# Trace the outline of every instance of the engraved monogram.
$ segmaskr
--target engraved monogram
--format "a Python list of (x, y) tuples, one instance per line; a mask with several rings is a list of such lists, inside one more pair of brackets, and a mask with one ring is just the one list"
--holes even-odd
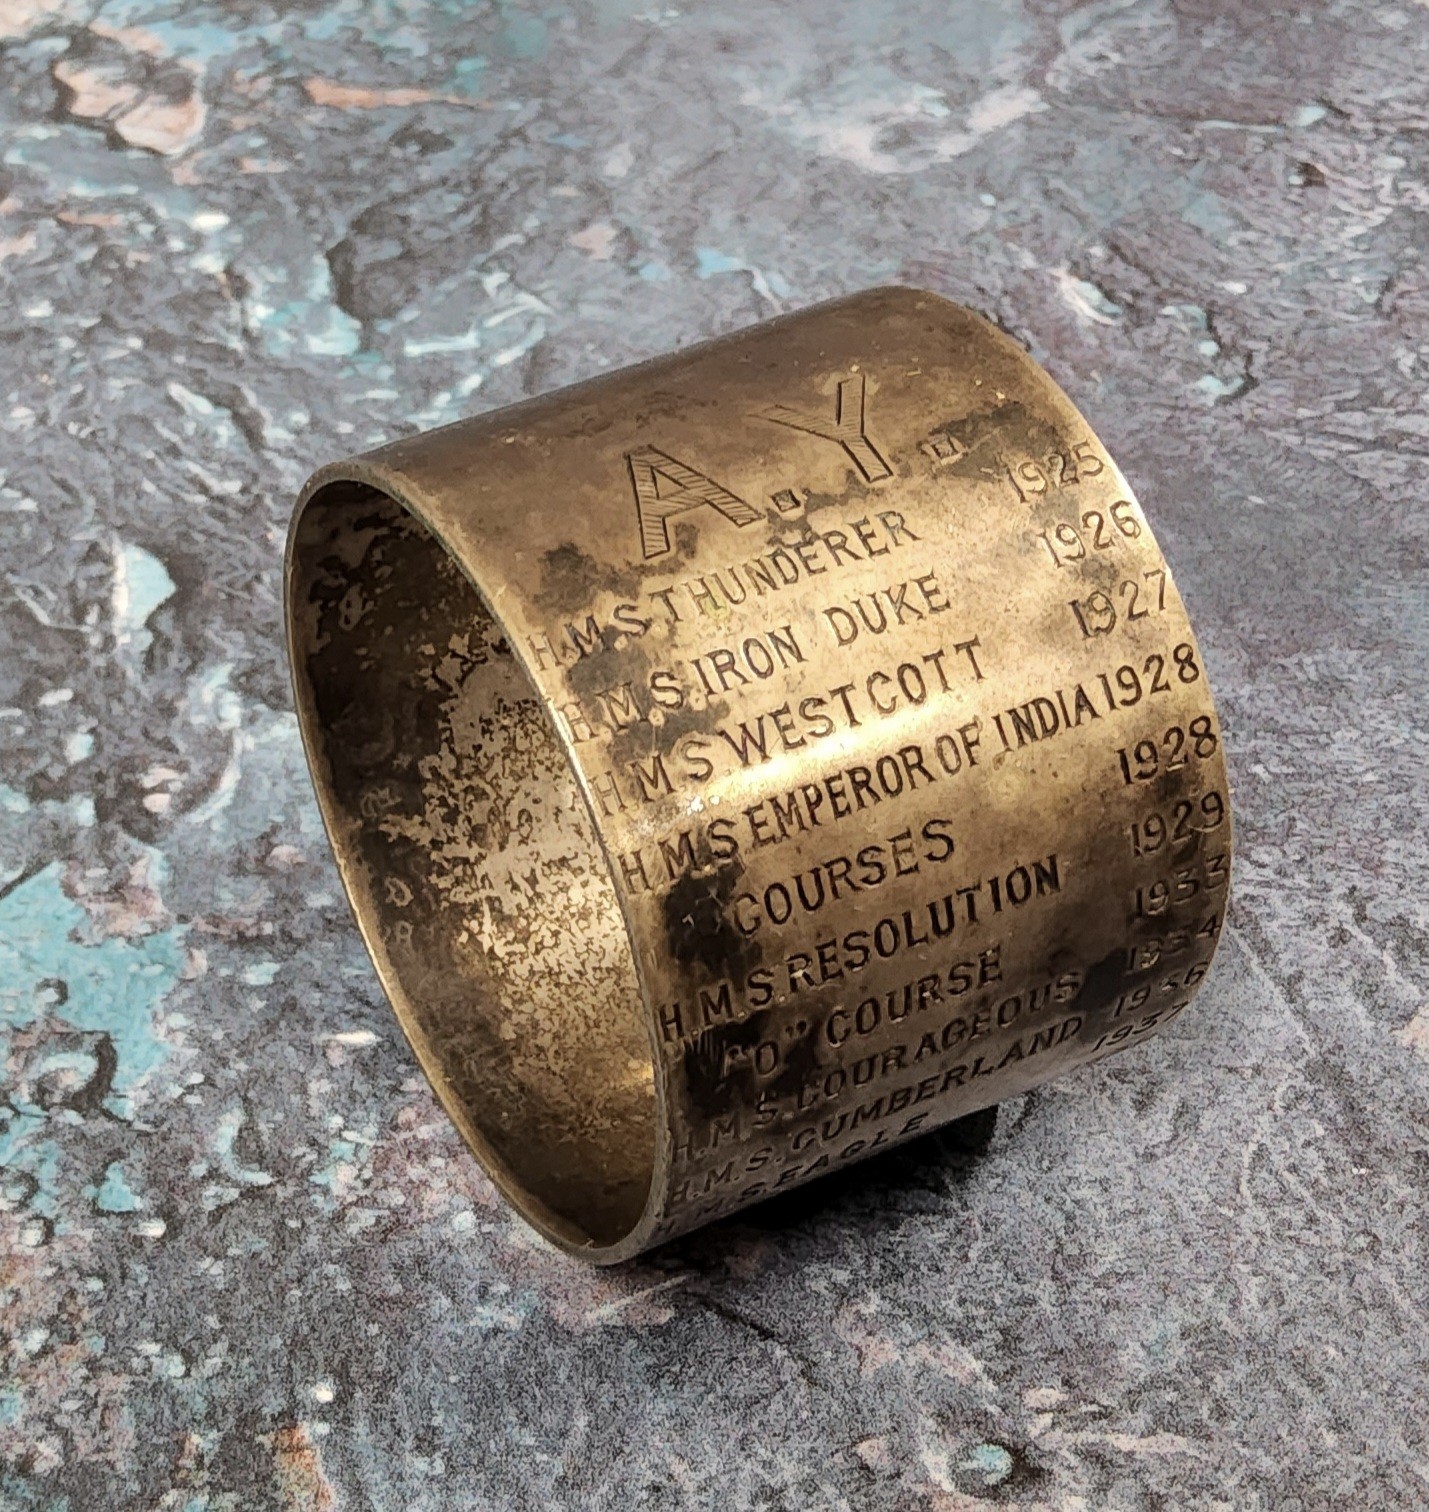
[(672, 548), (668, 522), (670, 517), (705, 505), (714, 508), (739, 527), (753, 523), (761, 517), (755, 508), (724, 487), (687, 464), (652, 446), (645, 446), (626, 454), (626, 458), (633, 488), (644, 556), (648, 559), (668, 553)]
[[(713, 508), (738, 527), (760, 520), (761, 512), (722, 484), (666, 452), (648, 444), (626, 453), (644, 558), (648, 560), (671, 552), (670, 517), (706, 506)], [(859, 372), (838, 381), (832, 417), (822, 416), (788, 405), (776, 404), (755, 412), (753, 416), (839, 445), (867, 484), (892, 478), (892, 469), (866, 429), (866, 378)], [(786, 489), (772, 497), (783, 513), (797, 508), (797, 495)]]
[(884, 480), (892, 476), (891, 468), (867, 434), (865, 426), (866, 384), (864, 375), (860, 372), (838, 383), (833, 419), (827, 420), (787, 405), (775, 405), (757, 413), (760, 418), (837, 443), (842, 447), (865, 481), (870, 483)]

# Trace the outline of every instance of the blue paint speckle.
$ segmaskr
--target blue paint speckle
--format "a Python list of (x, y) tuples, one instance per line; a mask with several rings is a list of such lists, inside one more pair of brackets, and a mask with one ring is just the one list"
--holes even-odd
[(329, 1139), (327, 1164), (310, 1175), (309, 1179), (311, 1183), (328, 1189), (332, 1193), (340, 1178), (340, 1168), (352, 1164), (356, 1158), (357, 1146), (353, 1141), (342, 1138)]
[(114, 1161), (106, 1168), (103, 1179), (95, 1195), (96, 1206), (102, 1211), (109, 1213), (127, 1213), (139, 1210), (143, 1205), (142, 1200), (132, 1191), (127, 1182), (120, 1161)]
[[(109, 936), (85, 944), (90, 919), (62, 890), (60, 863), (54, 863), (0, 899), (0, 1058), (11, 1058), (13, 1035), (45, 1017), (64, 1029), (107, 1035), (117, 1062), (104, 1109), (116, 1118), (131, 1117), (131, 1095), (140, 1082), (165, 1062), (169, 1049), (156, 1031), (155, 1012), (178, 979), (186, 958), (178, 927), (128, 939)], [(58, 1185), (58, 1164), (54, 1143), (44, 1136), (51, 1120), (44, 1107), (12, 1093), (13, 1115), (0, 1133), (0, 1167), (26, 1172), (38, 1185), (30, 1206), (38, 1213), (52, 1217)], [(34, 1049), (28, 1075), (54, 1074), (68, 1069), (62, 1060), (73, 1053), (55, 1048), (47, 1054)]]
[(549, 42), (548, 27), (540, 17), (528, 14), (507, 3), (502, 3), (500, 7), (503, 16), (502, 41), (509, 53), (520, 59), (535, 59), (546, 52)]
[(697, 251), (697, 275), (703, 279), (726, 272), (744, 272), (750, 274), (755, 289), (766, 297), (783, 299), (789, 297), (791, 289), (786, 279), (777, 273), (767, 272), (746, 260), (710, 247), (699, 247)]
[(718, 273), (746, 270), (746, 262), (712, 247), (699, 247), (697, 251), (697, 275), (704, 280)]
[(1002, 1445), (990, 1441), (974, 1446), (962, 1464), (963, 1468), (981, 1475), (987, 1487), (997, 1485), (1009, 1477), (1013, 1469), (1013, 1460), (1009, 1451)]
[(1223, 378), (1213, 374), (1206, 374), (1199, 378), (1195, 385), (1196, 389), (1214, 399), (1233, 397), (1242, 392), (1245, 387), (1245, 380), (1241, 377)]
[(484, 56), (472, 56), (459, 59), (454, 65), (451, 75), (451, 86), (454, 92), (475, 98), (485, 93), (485, 84), (489, 61)]
[(261, 266), (247, 270), (249, 288), (245, 302), (245, 314), (250, 325), (258, 332), (270, 354), (286, 356), (296, 349), (320, 356), (351, 356), (361, 348), (361, 324), (334, 303), (330, 266), (323, 257), (312, 258), (301, 280), (294, 279), (290, 271)]
[(124, 543), (116, 553), (116, 583), (114, 599), (116, 627), (121, 643), (131, 646), (136, 653), (142, 654), (152, 642), (152, 637), (145, 627), (150, 617), (175, 593), (175, 584), (164, 564), (150, 552), (136, 545)]

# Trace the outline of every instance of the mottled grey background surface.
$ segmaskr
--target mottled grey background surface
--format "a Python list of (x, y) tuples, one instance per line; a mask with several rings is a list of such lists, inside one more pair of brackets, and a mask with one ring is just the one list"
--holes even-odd
[[(4, 1007), (0, 1117), (0, 1505), (26, 1512), (507, 1509), (1405, 1508), (1429, 1504), (1427, 891), (1429, 9), (1424, 4), (1221, 1), (660, 5), (649, 0), (346, 0), (274, 7), (255, 0), (0, 0), (0, 1007)], [(1227, 724), (1241, 845), (1231, 926), (1202, 998), (1164, 1039), (1009, 1106), (980, 1159), (933, 1140), (614, 1273), (593, 1273), (542, 1246), (503, 1208), (435, 1106), (375, 986), (322, 839), (292, 716), (279, 637), (279, 554), (292, 494), (317, 462), (860, 286), (906, 280), (978, 305), (1021, 335), (1078, 401), (1138, 487), (1193, 611)]]

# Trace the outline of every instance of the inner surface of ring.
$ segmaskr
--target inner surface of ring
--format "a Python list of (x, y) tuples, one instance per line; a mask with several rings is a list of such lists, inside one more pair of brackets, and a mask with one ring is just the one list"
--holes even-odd
[(656, 1112), (649, 1036), (620, 908), (590, 815), (548, 713), (476, 590), (427, 529), (386, 495), (357, 483), (332, 483), (306, 506), (292, 546), (290, 611), (297, 689), (314, 766), (342, 869), (388, 989), (426, 1071), (467, 1138), (493, 1162), (530, 1216), (578, 1243), (613, 1244), (631, 1231), (645, 1206), (652, 1174)]

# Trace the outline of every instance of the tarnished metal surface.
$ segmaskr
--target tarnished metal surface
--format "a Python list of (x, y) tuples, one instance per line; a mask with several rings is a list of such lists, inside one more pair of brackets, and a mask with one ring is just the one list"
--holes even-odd
[[(1399, 1512), (1423, 1502), (1429, 1426), (1408, 1386), (1429, 1374), (1424, 1288), (1429, 1110), (1429, 712), (1425, 458), (1429, 9), (1404, 3), (864, 4), (383, 3), (260, 6), (225, 0), (22, 0), (0, 8), (0, 321), (6, 337), (0, 500), (0, 1305), (0, 1504), (27, 1512), (451, 1512), (451, 1508), (768, 1512), (1343, 1507)], [(417, 1068), (351, 921), (309, 782), (284, 661), (280, 563), (293, 499), (315, 465), (888, 280), (929, 287), (998, 317), (1068, 391), (1137, 488), (1192, 613), (1223, 723), (1236, 818), (1234, 897), (1214, 966), (1193, 1007), (1150, 1043), (1006, 1100), (980, 1159), (934, 1133), (620, 1265), (596, 1269), (552, 1251), (492, 1189)], [(162, 150), (129, 143), (140, 120), (172, 127)]]
[(289, 546), (289, 613), (300, 717), (345, 881), (385, 987), (442, 1100), (509, 1197), (547, 1235), (598, 1260), (615, 1260), (1148, 1038), (1187, 1007), (1211, 960), (1227, 904), (1231, 823), (1219, 729), (1199, 651), (1175, 585), (1128, 483), (1075, 408), (1019, 346), (976, 315), (929, 294), (890, 288), (854, 297), (324, 469), (303, 493)]

